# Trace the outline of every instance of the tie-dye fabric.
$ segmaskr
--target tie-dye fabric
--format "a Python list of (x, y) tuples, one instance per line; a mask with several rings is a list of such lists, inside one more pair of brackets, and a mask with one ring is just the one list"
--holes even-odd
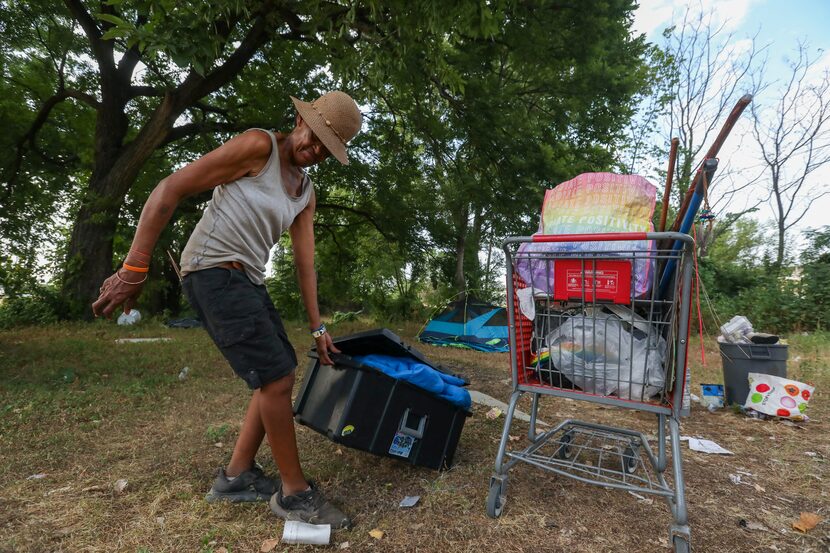
[[(585, 173), (548, 190), (543, 203), (539, 234), (550, 235), (625, 232), (653, 232), (652, 216), (655, 208), (657, 188), (643, 177), (635, 175), (621, 175), (610, 173)], [(535, 252), (619, 252), (627, 257), (639, 254), (645, 256), (634, 262), (633, 275), (636, 296), (641, 297), (648, 292), (654, 268), (653, 262), (644, 258), (655, 245), (649, 241), (550, 243), (522, 243), (516, 262), (516, 271), (527, 284), (546, 293), (552, 293), (554, 286), (552, 265), (543, 259), (529, 257)]]

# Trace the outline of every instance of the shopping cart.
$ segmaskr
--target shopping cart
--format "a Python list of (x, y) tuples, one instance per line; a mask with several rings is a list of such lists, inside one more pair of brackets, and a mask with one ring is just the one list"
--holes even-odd
[[(508, 470), (521, 461), (582, 482), (644, 494), (664, 496), (674, 517), (669, 536), (675, 552), (689, 552), (690, 540), (680, 449), (679, 418), (688, 407), (686, 363), (694, 240), (689, 235), (673, 232), (516, 237), (505, 240), (511, 366), (513, 387), (487, 498), (487, 514), (496, 519), (505, 505)], [(537, 433), (537, 414), (540, 396), (547, 395), (654, 413), (657, 418), (656, 453), (645, 434), (639, 431), (570, 419), (565, 420), (546, 431)], [(533, 394), (528, 436), (532, 444), (519, 452), (506, 450), (518, 400), (525, 393)], [(671, 485), (667, 479), (667, 426), (671, 455)], [(670, 286), (661, 287), (658, 283), (668, 277)]]

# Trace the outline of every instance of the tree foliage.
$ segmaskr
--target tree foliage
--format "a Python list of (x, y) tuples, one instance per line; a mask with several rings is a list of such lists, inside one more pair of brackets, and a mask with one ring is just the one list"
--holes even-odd
[[(234, 0), (184, 4), (167, 0), (66, 1), (62, 3), (2, 1), (2, 80), (5, 124), (0, 221), (3, 251), (30, 262), (46, 247), (75, 313), (82, 313), (103, 279), (125, 253), (142, 204), (156, 182), (173, 169), (215, 147), (233, 133), (253, 126), (288, 130), (293, 118), (288, 95), (310, 98), (336, 87), (353, 94), (366, 113), (366, 126), (353, 145), (355, 163), (347, 167), (321, 166), (312, 173), (318, 196), (318, 238), (322, 296), (332, 307), (367, 301), (405, 313), (417, 304), (424, 288), (479, 287), (497, 272), (479, 262), (479, 252), (509, 233), (531, 233), (544, 189), (581, 171), (609, 169), (617, 160), (614, 148), (635, 96), (646, 84), (643, 38), (630, 36), (632, 0), (608, 0), (588, 9), (564, 0), (443, 2), (400, 0), (249, 2)], [(200, 196), (183, 205), (157, 247), (146, 301), (156, 310), (175, 305), (179, 294), (165, 251), (179, 252), (206, 199)], [(275, 279), (291, 278), (284, 246)], [(289, 290), (283, 281), (273, 288)]]

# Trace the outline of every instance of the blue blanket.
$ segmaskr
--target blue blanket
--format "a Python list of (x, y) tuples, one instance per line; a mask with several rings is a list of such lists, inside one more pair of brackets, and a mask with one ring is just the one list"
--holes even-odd
[(464, 380), (454, 376), (440, 372), (427, 365), (410, 358), (396, 357), (385, 355), (372, 354), (361, 356), (354, 356), (352, 360), (376, 369), (394, 378), (409, 382), (431, 393), (467, 410), (471, 408), (471, 398), (469, 392), (463, 388)]

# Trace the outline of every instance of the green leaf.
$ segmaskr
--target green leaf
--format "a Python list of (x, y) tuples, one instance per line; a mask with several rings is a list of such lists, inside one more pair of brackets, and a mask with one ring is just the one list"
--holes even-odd
[(102, 40), (111, 40), (117, 38), (122, 38), (127, 37), (131, 34), (129, 30), (116, 27), (112, 27), (106, 32), (101, 36)]
[(95, 15), (97, 19), (108, 22), (118, 27), (125, 28), (129, 28), (130, 26), (127, 22), (120, 18), (111, 14), (99, 13)]

